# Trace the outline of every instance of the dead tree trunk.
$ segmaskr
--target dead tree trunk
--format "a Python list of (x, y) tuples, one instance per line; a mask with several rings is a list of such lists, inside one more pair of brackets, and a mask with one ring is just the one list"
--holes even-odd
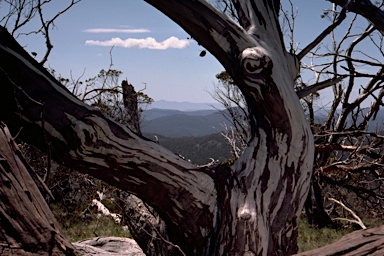
[(57, 222), (28, 171), (31, 168), (26, 161), (17, 145), (12, 138), (6, 126), (0, 122), (0, 219), (0, 255), (75, 255), (75, 249), (62, 233)]
[(340, 255), (361, 256), (380, 256), (384, 255), (384, 226), (381, 227), (363, 230), (356, 231), (349, 234), (341, 238), (335, 242), (331, 244), (309, 251), (298, 254), (296, 256), (336, 256)]
[(183, 255), (181, 249), (176, 245), (171, 242), (168, 233), (166, 224), (154, 210), (137, 197), (133, 195), (129, 195), (128, 193), (123, 193), (124, 197), (123, 200), (124, 204), (123, 213), (127, 218), (131, 235), (146, 255), (162, 255), (170, 256)]
[(313, 176), (311, 183), (310, 189), (304, 206), (305, 211), (308, 222), (318, 228), (322, 228), (327, 227), (335, 228), (338, 226), (333, 222), (331, 218), (325, 210), (323, 204), (323, 199), (319, 185), (317, 183), (317, 177)]
[(0, 82), (1, 86), (0, 103), (0, 119), (4, 120), (12, 130), (17, 131), (22, 127), (20, 137), (41, 148), (49, 140), (53, 159), (103, 180), (110, 184), (136, 195), (155, 209), (166, 223), (170, 242), (178, 246), (187, 255), (278, 255), (291, 254), (297, 252), (297, 220), (307, 195), (313, 163), (313, 145), (312, 136), (298, 98), (293, 89), (293, 82), (298, 69), (296, 58), (285, 51), (278, 18), (279, 1), (235, 1), (242, 28), (204, 0), (171, 1), (146, 0), (177, 22), (220, 61), (239, 87), (246, 98), (250, 114), (251, 137), (248, 148), (231, 169), (221, 166), (215, 169), (199, 168), (181, 159), (176, 155), (107, 118), (98, 111), (77, 100), (44, 69), (40, 66), (3, 30), (0, 35)]
[[(145, 204), (141, 199), (136, 196), (123, 191), (119, 195), (120, 197), (123, 215), (128, 224), (131, 235), (141, 248), (146, 255), (168, 255), (166, 256), (182, 255), (179, 247), (169, 242), (169, 237), (166, 225), (157, 212), (155, 212), (153, 208)], [(121, 85), (123, 90), (124, 112), (123, 119), (121, 123), (125, 125), (133, 131), (141, 135), (139, 114), (138, 109), (138, 95), (133, 86), (124, 80)]]
[(124, 121), (123, 123), (127, 125), (131, 130), (136, 132), (141, 135), (140, 122), (138, 106), (137, 92), (133, 89), (135, 88), (125, 80), (122, 83), (123, 98), (124, 104)]

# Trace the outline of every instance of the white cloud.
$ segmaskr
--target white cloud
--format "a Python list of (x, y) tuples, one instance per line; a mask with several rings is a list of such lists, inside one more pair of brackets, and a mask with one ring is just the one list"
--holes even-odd
[(171, 48), (181, 49), (189, 46), (189, 40), (185, 39), (179, 39), (173, 36), (161, 42), (157, 42), (154, 38), (148, 37), (144, 39), (130, 38), (124, 40), (119, 38), (113, 38), (110, 40), (105, 41), (91, 40), (86, 40), (85, 44), (92, 46), (117, 46), (127, 48), (136, 48), (160, 50), (163, 50)]
[(85, 32), (90, 33), (146, 33), (150, 32), (150, 30), (142, 28), (136, 29), (119, 29), (101, 28), (95, 28), (91, 29), (87, 29), (83, 31)]

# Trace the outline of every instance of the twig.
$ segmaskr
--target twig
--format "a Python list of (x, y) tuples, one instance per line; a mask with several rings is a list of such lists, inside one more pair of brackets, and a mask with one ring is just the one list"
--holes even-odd
[(356, 220), (352, 220), (345, 218), (335, 218), (335, 220), (342, 220), (347, 221), (349, 222), (358, 224), (362, 229), (367, 229), (367, 228), (359, 217), (349, 208), (340, 201), (337, 200), (333, 198), (328, 198), (328, 200), (332, 201), (338, 204), (343, 208), (349, 212)]
[(147, 231), (144, 229), (142, 229), (146, 234), (154, 239), (158, 240), (162, 240), (165, 243), (170, 245), (174, 247), (184, 256), (186, 256), (186, 255), (183, 251), (178, 245), (174, 244), (163, 237), (158, 230), (154, 227), (153, 226), (153, 230), (157, 233), (158, 237), (156, 237), (152, 235)]

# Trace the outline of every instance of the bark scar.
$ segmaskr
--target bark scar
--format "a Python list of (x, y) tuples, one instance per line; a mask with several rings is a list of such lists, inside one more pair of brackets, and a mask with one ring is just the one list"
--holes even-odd
[(254, 47), (252, 48), (248, 48), (243, 51), (241, 55), (241, 59), (243, 74), (253, 80), (264, 79), (271, 76), (272, 72), (273, 63), (266, 50), (260, 47)]

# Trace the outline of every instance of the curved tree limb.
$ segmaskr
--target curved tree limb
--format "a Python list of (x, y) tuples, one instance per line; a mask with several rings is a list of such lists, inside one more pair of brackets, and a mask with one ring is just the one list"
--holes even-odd
[[(177, 226), (173, 228), (173, 236), (182, 238), (185, 233), (189, 238), (190, 244), (184, 246), (196, 248), (213, 228), (213, 222), (216, 199), (216, 192), (212, 178), (193, 165), (155, 143), (144, 138), (132, 132), (127, 128), (111, 120), (74, 97), (69, 91), (60, 84), (43, 68), (23, 50), (5, 30), (1, 28), (0, 37), (0, 80), (2, 91), (0, 98), (1, 104), (0, 119), (6, 121), (10, 128), (23, 127), (20, 136), (28, 142), (44, 149), (44, 136), (49, 140), (53, 159), (59, 162), (65, 162), (68, 166), (101, 179), (110, 184), (136, 195), (148, 202), (157, 210), (162, 218), (169, 221), (171, 218)], [(199, 225), (190, 225), (185, 218)], [(31, 83), (38, 86), (29, 86)]]
[[(201, 1), (187, 0), (183, 1), (173, 0), (162, 1), (152, 0), (144, 0), (162, 12), (178, 24), (200, 44), (208, 50), (211, 54), (215, 56), (224, 67), (230, 71), (232, 63), (237, 62), (237, 58), (244, 48), (254, 46), (248, 40), (243, 39), (244, 30), (230, 18), (206, 1)], [(239, 49), (239, 44), (243, 48)]]
[(338, 5), (339, 6), (343, 7), (347, 5), (348, 5), (347, 10), (349, 11), (360, 15), (367, 19), (380, 33), (384, 35), (384, 13), (381, 9), (376, 6), (369, 0), (349, 1), (351, 0), (329, 0), (329, 1)]
[[(233, 0), (237, 10), (243, 15), (243, 19), (247, 20), (245, 28), (241, 27), (233, 20), (210, 4), (208, 1), (202, 0), (197, 1), (193, 0), (180, 1), (174, 0), (161, 1), (151, 0), (144, 0), (162, 12), (178, 24), (213, 55), (214, 55), (232, 77), (236, 80), (235, 69), (234, 64), (239, 62), (242, 53), (245, 49), (259, 46), (279, 49), (280, 53), (284, 53), (284, 59), (289, 59), (290, 67), (294, 69), (290, 71), (295, 77), (298, 71), (298, 64), (293, 56), (288, 54), (285, 50), (283, 39), (278, 19), (278, 15), (280, 3), (279, 0), (269, 1), (265, 4), (257, 1)], [(237, 85), (241, 86), (239, 82), (235, 81)], [(271, 15), (265, 17), (262, 15)], [(258, 38), (261, 40), (254, 40)]]
[(347, 8), (344, 7), (340, 13), (336, 20), (336, 22), (334, 22), (329, 26), (319, 35), (309, 44), (299, 53), (298, 52), (297, 57), (300, 61), (306, 55), (322, 41), (323, 41), (325, 37), (326, 37), (345, 20)]
[[(284, 253), (288, 254), (297, 251), (295, 243), (297, 232), (295, 228), (298, 215), (308, 191), (313, 160), (313, 144), (311, 132), (307, 123), (297, 96), (293, 89), (298, 70), (298, 63), (295, 57), (286, 52), (279, 27), (276, 7), (279, 5), (279, 1), (233, 1), (236, 9), (240, 11), (239, 19), (250, 25), (242, 28), (203, 0), (187, 0), (183, 1), (169, 0), (164, 1), (146, 0), (180, 25), (219, 60), (242, 92), (246, 100), (250, 115), (251, 139), (248, 147), (232, 169), (237, 181), (221, 211), (233, 212), (235, 216), (224, 215), (222, 230), (219, 234), (217, 251), (226, 252), (232, 255), (266, 255)], [(264, 231), (269, 230), (271, 235), (261, 235)], [(276, 202), (277, 198), (284, 198), (284, 200)], [(231, 234), (237, 234), (235, 238)], [(250, 248), (245, 250), (239, 248)]]

